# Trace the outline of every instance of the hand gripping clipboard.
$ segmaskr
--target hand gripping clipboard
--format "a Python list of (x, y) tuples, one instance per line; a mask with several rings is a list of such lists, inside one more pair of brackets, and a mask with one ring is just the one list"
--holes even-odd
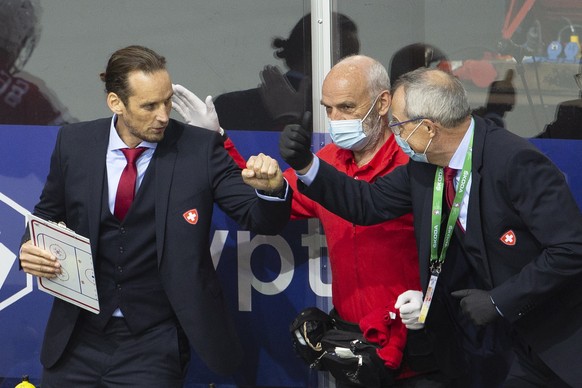
[(62, 273), (53, 279), (38, 277), (38, 289), (96, 314), (100, 312), (93, 262), (89, 239), (79, 235), (67, 228), (56, 223), (44, 220), (29, 213), (26, 218), (28, 223), (33, 244), (52, 253), (61, 264)]

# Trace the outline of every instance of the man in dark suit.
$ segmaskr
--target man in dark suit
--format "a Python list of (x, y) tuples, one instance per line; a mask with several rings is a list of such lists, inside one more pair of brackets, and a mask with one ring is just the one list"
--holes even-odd
[[(182, 386), (190, 357), (190, 344), (210, 368), (219, 373), (232, 373), (242, 360), (242, 350), (224, 304), (222, 291), (210, 255), (209, 236), (214, 203), (242, 226), (257, 233), (274, 234), (281, 230), (289, 217), (291, 194), (276, 161), (262, 154), (250, 158), (242, 173), (222, 146), (223, 139), (214, 132), (180, 123), (169, 118), (172, 102), (172, 84), (163, 57), (145, 47), (130, 46), (114, 52), (102, 77), (107, 93), (107, 103), (114, 117), (65, 126), (60, 129), (51, 161), (49, 175), (34, 214), (48, 220), (66, 223), (67, 227), (90, 239), (100, 303), (100, 314), (94, 314), (55, 298), (46, 330), (41, 356), (43, 367), (42, 387), (83, 387), (112, 386), (167, 387)], [(19, 260), (23, 271), (51, 279), (61, 273), (59, 262), (50, 252), (33, 246), (26, 233)], [(135, 183), (123, 184), (125, 171), (131, 167), (124, 154), (143, 146), (136, 163)], [(134, 202), (123, 208), (119, 203), (125, 185), (136, 190)]]
[[(459, 332), (451, 329), (467, 318), (477, 327), (497, 327), (501, 335), (506, 326), (516, 355), (505, 383), (506, 387), (541, 386), (562, 387), (579, 386), (582, 381), (582, 368), (572, 367), (571, 360), (578, 359), (582, 342), (582, 216), (562, 173), (528, 141), (477, 117), (471, 117), (466, 94), (460, 82), (453, 76), (439, 70), (419, 69), (402, 76), (393, 87), (392, 117), (390, 125), (401, 147), (411, 157), (411, 161), (372, 183), (350, 179), (309, 152), (311, 133), (297, 125), (287, 126), (281, 136), (280, 147), (283, 158), (296, 170), (301, 181), (300, 190), (332, 211), (355, 223), (369, 225), (413, 211), (424, 299), (421, 293), (407, 291), (395, 302), (403, 321), (410, 329), (426, 330), (445, 370), (452, 372), (459, 369), (457, 345)], [(443, 203), (446, 176), (451, 176), (457, 185), (450, 205)]]

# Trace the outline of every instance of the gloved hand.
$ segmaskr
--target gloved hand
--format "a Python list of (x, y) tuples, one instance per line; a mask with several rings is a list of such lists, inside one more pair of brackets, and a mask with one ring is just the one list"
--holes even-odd
[(220, 126), (219, 121), (212, 98), (211, 96), (207, 96), (204, 102), (188, 89), (178, 84), (172, 84), (174, 93), (172, 100), (172, 107), (184, 120), (188, 124), (204, 128), (224, 134), (223, 130)]
[(284, 123), (292, 123), (299, 122), (306, 108), (306, 102), (310, 96), (310, 81), (307, 77), (302, 79), (296, 91), (287, 78), (281, 72), (277, 66), (266, 65), (260, 73), (260, 77), (262, 82), (259, 87), (260, 95), (263, 103), (273, 120)]
[(301, 170), (310, 165), (313, 159), (313, 155), (311, 151), (312, 129), (311, 116), (311, 112), (305, 112), (302, 125), (296, 124), (290, 124), (285, 127), (281, 134), (279, 141), (279, 149), (282, 157), (294, 170)]
[(500, 316), (488, 292), (484, 290), (474, 289), (463, 289), (451, 293), (451, 296), (460, 299), (460, 305), (463, 312), (465, 314), (477, 325), (482, 326), (491, 323), (500, 317)]
[(408, 290), (398, 296), (394, 308), (400, 311), (400, 318), (408, 330), (419, 330), (424, 327), (424, 323), (420, 323), (419, 320), (420, 313), (423, 301), (423, 293), (420, 291), (412, 290)]
[(504, 113), (512, 110), (515, 105), (516, 99), (516, 95), (515, 88), (513, 84), (514, 73), (514, 69), (507, 69), (504, 79), (492, 82), (489, 87), (489, 92), (487, 100), (487, 107), (491, 109), (500, 109)]

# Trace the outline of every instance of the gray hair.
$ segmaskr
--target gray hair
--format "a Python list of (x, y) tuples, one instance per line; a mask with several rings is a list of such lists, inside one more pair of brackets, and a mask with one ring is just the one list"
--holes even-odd
[(372, 62), (368, 70), (367, 77), (368, 75), (368, 88), (370, 92), (371, 98), (376, 98), (382, 91), (386, 90), (390, 90), (390, 80), (386, 68), (378, 61), (372, 58)]
[(405, 106), (404, 111), (408, 118), (427, 118), (448, 128), (455, 127), (465, 120), (471, 113), (466, 91), (460, 81), (454, 76), (440, 70), (424, 68), (420, 68), (401, 76), (394, 85), (393, 92), (402, 87), (405, 94)]

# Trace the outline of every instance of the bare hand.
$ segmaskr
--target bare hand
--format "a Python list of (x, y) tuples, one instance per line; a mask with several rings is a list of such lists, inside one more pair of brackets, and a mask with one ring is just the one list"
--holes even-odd
[(260, 155), (252, 156), (248, 159), (246, 167), (242, 172), (242, 176), (245, 183), (254, 188), (268, 193), (275, 193), (283, 189), (284, 185), (284, 181), (282, 172), (276, 160), (262, 153), (258, 154)]
[(60, 264), (56, 257), (46, 250), (34, 246), (30, 240), (21, 245), (19, 261), (23, 271), (29, 274), (41, 277), (50, 278), (54, 278), (62, 272)]

